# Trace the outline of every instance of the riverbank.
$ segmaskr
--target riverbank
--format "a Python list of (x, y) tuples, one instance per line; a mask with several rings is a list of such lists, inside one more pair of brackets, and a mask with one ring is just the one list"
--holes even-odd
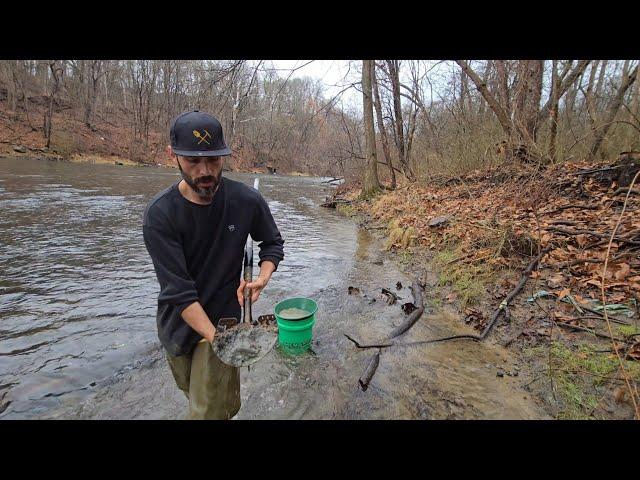
[[(161, 166), (174, 168), (173, 162), (166, 156), (166, 146), (169, 142), (168, 133), (150, 130), (144, 138), (136, 134), (115, 115), (95, 115), (89, 128), (83, 121), (81, 113), (75, 111), (63, 102), (54, 109), (53, 118), (53, 128), (49, 148), (40, 120), (46, 112), (42, 104), (30, 104), (28, 113), (21, 107), (18, 112), (9, 110), (7, 104), (0, 99), (0, 157), (23, 157), (79, 163), (124, 165), (131, 166)], [(275, 171), (275, 167), (271, 162), (258, 161), (258, 155), (248, 147), (235, 148), (233, 154), (225, 159), (225, 166), (228, 171), (247, 173), (267, 174)], [(294, 170), (289, 171), (278, 169), (276, 173), (294, 176), (310, 176), (309, 173)]]
[[(550, 248), (528, 279), (524, 289), (508, 306), (508, 316), (499, 320), (484, 342), (505, 348), (519, 358), (530, 381), (523, 387), (544, 402), (546, 411), (554, 418), (587, 419), (625, 419), (634, 417), (634, 403), (628, 390), (640, 381), (640, 355), (638, 307), (640, 288), (640, 260), (638, 256), (640, 195), (631, 194), (610, 253), (604, 287), (613, 341), (602, 312), (601, 279), (609, 238), (620, 215), (626, 196), (619, 191), (623, 182), (615, 169), (598, 171), (610, 165), (567, 164), (543, 169), (525, 166), (479, 171), (454, 179), (433, 178), (428, 186), (403, 184), (394, 192), (384, 192), (370, 200), (359, 200), (359, 185), (345, 185), (337, 189), (337, 209), (379, 238), (404, 272), (413, 275), (427, 265), (434, 275), (431, 294), (435, 306), (447, 306), (455, 311), (450, 328), (468, 327), (468, 333), (480, 333), (503, 301), (519, 281), (525, 268), (540, 249)], [(498, 372), (504, 378), (513, 372)]]

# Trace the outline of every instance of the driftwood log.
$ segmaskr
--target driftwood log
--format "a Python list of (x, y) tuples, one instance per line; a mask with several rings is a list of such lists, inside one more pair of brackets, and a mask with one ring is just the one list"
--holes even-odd
[(338, 204), (348, 204), (353, 203), (349, 200), (343, 199), (334, 199), (329, 201), (328, 201), (320, 205), (321, 207), (330, 208), (336, 208)]

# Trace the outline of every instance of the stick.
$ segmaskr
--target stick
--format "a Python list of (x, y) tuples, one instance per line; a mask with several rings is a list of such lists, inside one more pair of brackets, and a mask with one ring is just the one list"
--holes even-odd
[[(560, 227), (552, 227), (552, 226), (545, 229), (551, 231), (556, 231), (560, 233), (564, 233), (569, 235), (573, 235), (586, 234), (594, 236), (601, 238), (609, 238), (609, 236), (596, 232), (588, 230), (579, 229), (573, 230)], [(633, 245), (640, 245), (640, 242), (632, 240), (627, 239), (623, 237), (617, 236), (612, 237), (617, 241), (621, 241)]]
[(504, 311), (508, 305), (520, 292), (528, 280), (529, 276), (543, 256), (551, 250), (551, 246), (546, 246), (528, 266), (524, 272), (518, 284), (505, 299), (494, 313), (489, 323), (480, 336), (480, 340), (483, 340), (488, 335), (496, 321)]
[(573, 204), (570, 204), (563, 206), (556, 208), (556, 209), (549, 212), (545, 212), (544, 214), (552, 214), (566, 209), (573, 208), (584, 209), (595, 210), (599, 208), (598, 206), (588, 205)]
[(370, 348), (382, 348), (392, 346), (395, 344), (393, 342), (389, 343), (375, 344), (362, 345), (357, 341), (347, 334), (344, 334), (347, 339), (354, 343), (357, 348), (365, 349)]
[(615, 170), (621, 167), (621, 166), (617, 165), (619, 166), (612, 166), (604, 168), (589, 170), (585, 170), (576, 172), (571, 174), (572, 175), (589, 175), (595, 173), (609, 171)]
[(616, 196), (620, 194), (629, 192), (633, 194), (640, 195), (640, 189), (631, 189), (627, 187), (621, 187), (616, 190), (612, 195), (612, 196)]
[[(568, 324), (560, 322), (554, 322), (561, 327), (574, 329), (592, 334), (598, 337), (608, 339), (611, 341), (612, 337), (594, 331), (587, 328), (582, 327)], [(613, 337), (613, 340), (624, 343), (624, 340), (619, 338)]]
[(376, 344), (361, 344), (346, 334), (344, 334), (347, 338), (355, 344), (357, 348), (364, 349), (375, 348), (404, 347), (428, 344), (435, 343), (457, 339), (468, 339), (479, 340), (479, 337), (474, 335), (460, 335), (454, 336), (435, 339), (400, 343), (395, 342)]
[(360, 386), (364, 392), (368, 389), (369, 384), (375, 373), (379, 364), (379, 360), (381, 351), (380, 349), (371, 359), (365, 371), (362, 375), (359, 380)]

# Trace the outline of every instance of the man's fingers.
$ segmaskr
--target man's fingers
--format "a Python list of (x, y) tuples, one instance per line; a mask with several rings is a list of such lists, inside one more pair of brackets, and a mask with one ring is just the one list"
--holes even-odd
[(243, 302), (244, 297), (244, 289), (247, 283), (243, 280), (242, 279), (239, 287), (237, 291), (237, 298), (240, 305), (242, 308), (244, 301)]

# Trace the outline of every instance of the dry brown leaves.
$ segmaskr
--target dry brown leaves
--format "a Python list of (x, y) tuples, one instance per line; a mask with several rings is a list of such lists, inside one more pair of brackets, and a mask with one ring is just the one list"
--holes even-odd
[[(526, 167), (500, 168), (472, 172), (462, 178), (462, 183), (450, 185), (401, 185), (397, 190), (380, 196), (367, 208), (374, 220), (386, 225), (394, 219), (402, 228), (415, 227), (417, 243), (427, 248), (438, 251), (444, 248), (459, 247), (459, 251), (471, 253), (464, 262), (482, 261), (493, 267), (526, 265), (528, 252), (507, 249), (499, 256), (492, 250), (508, 232), (511, 242), (531, 238), (542, 247), (551, 244), (555, 247), (541, 262), (542, 276), (549, 288), (557, 290), (570, 287), (572, 294), (597, 299), (607, 244), (624, 200), (624, 195), (612, 196), (618, 187), (615, 182), (608, 185), (599, 183), (591, 177), (575, 175), (576, 171), (599, 167), (588, 163), (574, 163), (554, 166), (542, 171)], [(624, 217), (612, 246), (605, 282), (608, 303), (624, 303), (640, 293), (640, 197), (631, 194)], [(451, 220), (438, 228), (430, 228), (428, 223), (436, 217), (450, 216)]]

